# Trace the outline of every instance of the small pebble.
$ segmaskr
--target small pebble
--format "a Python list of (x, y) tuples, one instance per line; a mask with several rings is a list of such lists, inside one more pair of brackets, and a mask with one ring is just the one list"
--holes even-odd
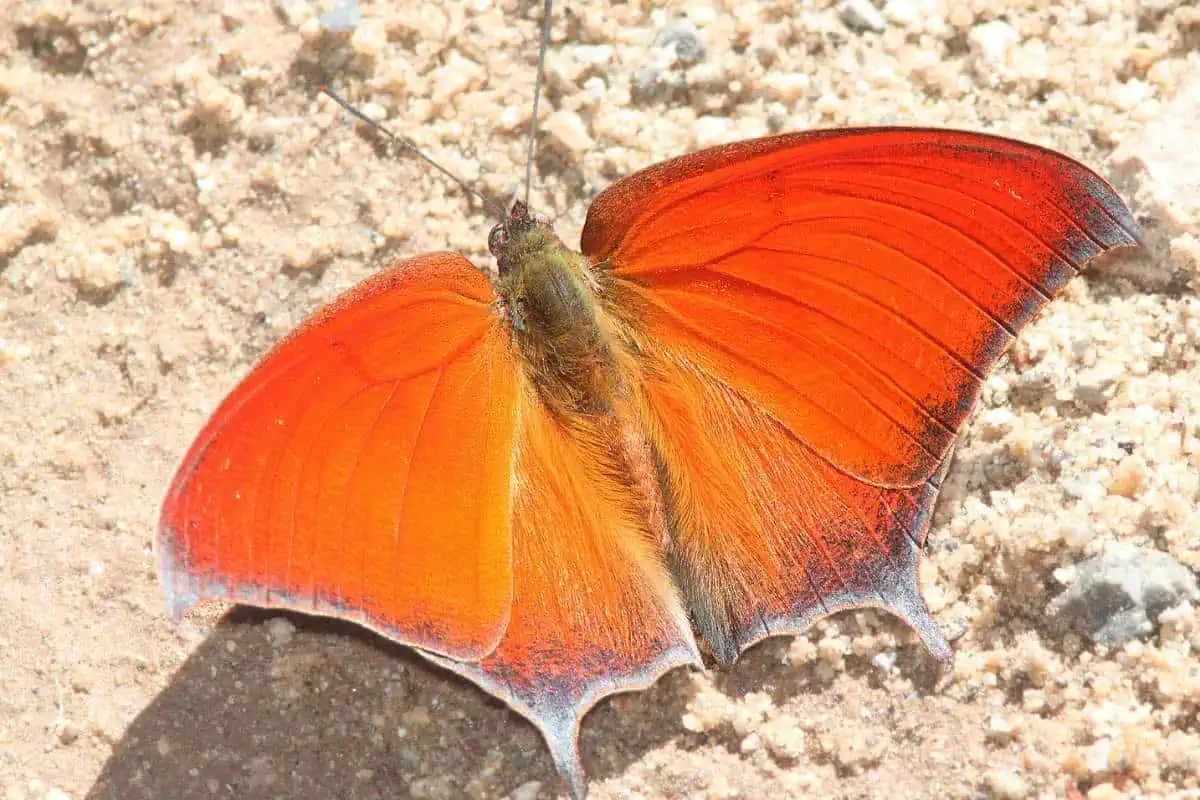
[(975, 26), (968, 35), (968, 41), (981, 63), (987, 67), (988, 71), (993, 73), (1007, 67), (1010, 52), (1020, 39), (1018, 32), (1008, 23), (1000, 20), (990, 22)]
[(81, 731), (73, 722), (67, 721), (60, 726), (58, 733), (58, 739), (60, 743), (66, 746), (73, 745), (80, 737)]
[(921, 12), (915, 0), (889, 0), (883, 5), (882, 15), (886, 21), (903, 28), (911, 27), (920, 20)]
[(1125, 800), (1129, 796), (1117, 788), (1113, 784), (1105, 782), (1092, 787), (1087, 794), (1087, 800)]
[(999, 745), (1005, 745), (1011, 742), (1016, 737), (1017, 731), (1015, 725), (1006, 717), (997, 714), (990, 717), (987, 724), (986, 735), (987, 739), (994, 744)]
[(871, 660), (871, 665), (883, 671), (890, 671), (895, 665), (899, 655), (894, 651), (881, 651), (873, 656)]
[(265, 626), (268, 638), (272, 646), (279, 648), (287, 646), (291, 641), (295, 632), (295, 625), (288, 619), (284, 617), (272, 617), (266, 621)]
[(827, 744), (825, 748), (830, 754), (835, 765), (840, 773), (851, 775), (859, 774), (881, 762), (886, 752), (886, 745), (881, 739), (873, 735), (861, 732), (836, 734), (831, 746)]
[(671, 53), (676, 63), (685, 67), (697, 64), (705, 57), (707, 51), (693, 23), (687, 19), (677, 19), (667, 24), (660, 33), (656, 44), (664, 50)]
[(1013, 771), (1000, 769), (989, 772), (985, 781), (989, 799), (998, 800), (1023, 800), (1029, 796), (1029, 786), (1026, 780)]
[(349, 32), (354, 30), (362, 20), (362, 12), (356, 0), (333, 0), (327, 11), (319, 17), (319, 24), (327, 32), (336, 34)]
[(1142, 128), (1125, 140), (1112, 156), (1112, 163), (1123, 175), (1133, 178), (1145, 187), (1147, 199), (1157, 218), (1166, 224), (1172, 232), (1200, 235), (1200, 160), (1192, 143), (1200, 140), (1200, 65), (1196, 65), (1188, 73), (1171, 102), (1161, 106)]
[(1112, 648), (1153, 633), (1160, 613), (1184, 601), (1197, 602), (1200, 598), (1200, 587), (1194, 574), (1165, 552), (1116, 543), (1100, 555), (1075, 566), (1073, 582), (1068, 589), (1052, 601), (1047, 610), (1051, 619), (1080, 628), (1097, 644)]
[(125, 284), (125, 277), (117, 255), (104, 251), (93, 251), (77, 255), (69, 265), (69, 278), (79, 290), (87, 294), (105, 295), (113, 292)]
[(536, 800), (541, 794), (542, 782), (537, 780), (531, 780), (521, 785), (511, 792), (510, 796), (511, 800)]

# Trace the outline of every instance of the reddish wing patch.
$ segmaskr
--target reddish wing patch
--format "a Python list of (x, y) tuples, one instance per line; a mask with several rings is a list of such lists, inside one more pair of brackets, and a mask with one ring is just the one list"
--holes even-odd
[(1051, 151), (981, 134), (929, 130), (879, 129), (801, 134), (732, 145), (661, 164), (614, 185), (594, 201), (582, 236), (585, 254), (640, 291), (631, 295), (634, 317), (648, 337), (728, 383), (835, 466), (869, 483), (895, 487), (916, 486), (931, 477), (945, 458), (986, 374), (1019, 330), (1088, 259), (1105, 249), (1135, 242), (1132, 219), (1111, 188), (1086, 168)]
[(174, 612), (181, 613), (202, 598), (309, 611), (357, 620), (396, 640), (459, 658), (478, 658), (493, 650), (507, 623), (512, 595), (511, 492), (516, 367), (503, 329), (491, 311), (492, 293), (487, 279), (459, 255), (433, 254), (409, 261), (377, 275), (313, 317), (277, 346), (223, 402), (182, 462), (164, 503), (157, 539), (160, 569)]

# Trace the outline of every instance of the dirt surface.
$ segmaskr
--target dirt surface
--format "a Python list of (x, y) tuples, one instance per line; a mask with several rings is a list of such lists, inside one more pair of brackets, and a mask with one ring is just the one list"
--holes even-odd
[[(563, 790), (537, 732), (483, 692), (352, 626), (254, 612), (173, 622), (165, 616), (150, 549), (160, 498), (176, 462), (210, 411), (264, 350), (311, 310), (397, 256), (453, 248), (485, 265), (488, 216), (411, 157), (394, 157), (315, 92), (325, 80), (469, 180), (504, 195), (521, 180), (537, 38), (536, 3), (341, 3), (362, 16), (352, 33), (328, 33), (317, 19), (328, 7), (300, 0), (0, 2), (0, 783), (5, 798), (550, 798)], [(554, 28), (534, 201), (573, 242), (591, 195), (635, 168), (710, 144), (779, 131), (849, 124), (914, 123), (984, 129), (1059, 148), (1114, 179), (1143, 225), (1149, 249), (1096, 263), (1032, 327), (993, 378), (965, 435), (939, 507), (922, 578), (931, 607), (957, 647), (956, 666), (944, 676), (903, 627), (873, 612), (840, 615), (797, 639), (766, 642), (725, 674), (672, 673), (650, 691), (605, 702), (585, 720), (582, 743), (594, 798), (777, 797), (1200, 797), (1200, 617), (1185, 590), (1149, 610), (1142, 630), (1126, 643), (1098, 644), (1052, 605), (1088, 560), (1116, 542), (1164, 553), (1186, 578), (1200, 569), (1200, 225), (1149, 180), (1136, 138), (1166, 117), (1177, 94), (1200, 91), (1200, 10), (1179, 0), (813, 2), (615, 3), (592, 1), (559, 11)], [(1195, 165), (1196, 138), (1165, 150)], [(1111, 155), (1122, 142), (1134, 149), (1117, 175)]]

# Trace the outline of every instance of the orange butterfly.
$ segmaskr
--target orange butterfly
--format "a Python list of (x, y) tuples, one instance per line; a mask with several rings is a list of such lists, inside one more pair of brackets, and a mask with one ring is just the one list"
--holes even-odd
[(587, 790), (576, 741), (580, 719), (601, 697), (646, 686), (675, 666), (702, 666), (701, 647), (724, 665), (767, 636), (796, 633), (838, 610), (874, 605), (901, 616), (942, 660), (951, 652), (917, 589), (916, 568), (935, 498), (957, 435), (989, 371), (1022, 327), (1095, 255), (1137, 241), (1133, 219), (1111, 187), (1084, 166), (1052, 151), (984, 134), (914, 127), (803, 132), (730, 145), (664, 162), (615, 183), (589, 209), (580, 253), (563, 246), (545, 220), (518, 202), (489, 238), (499, 269), (494, 279), (455, 253), (427, 254), (389, 267), (315, 314), (270, 352), (220, 406), (187, 453), (165, 498), (157, 539), (158, 569), (174, 614), (212, 598), (354, 619), (480, 685), (538, 725), (575, 796)]
[(1085, 167), (1050, 150), (982, 134), (930, 129), (856, 129), (787, 135), (724, 146), (665, 162), (617, 182), (592, 202), (578, 254), (561, 244), (547, 223), (518, 202), (489, 239), (500, 270), (494, 279), (454, 253), (427, 254), (389, 267), (314, 315), (268, 354), (217, 410), (184, 459), (164, 502), (157, 543), (159, 570), (175, 614), (206, 598), (332, 615), (357, 621), (481, 685), (539, 726), (576, 797), (586, 791), (576, 738), (581, 715), (605, 695), (645, 687), (673, 667), (701, 664), (700, 641), (723, 664), (766, 636), (796, 633), (837, 610), (875, 605), (901, 616), (943, 660), (950, 651), (919, 594), (915, 571), (937, 491), (956, 437), (988, 373), (1017, 333), (1087, 261), (1103, 251), (1136, 242), (1134, 221), (1112, 188)]

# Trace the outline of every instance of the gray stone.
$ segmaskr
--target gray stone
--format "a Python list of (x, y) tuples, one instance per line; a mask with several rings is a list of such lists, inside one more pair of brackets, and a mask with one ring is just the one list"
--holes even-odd
[(685, 18), (681, 18), (672, 21), (665, 25), (658, 37), (656, 45), (664, 50), (672, 52), (677, 64), (686, 67), (699, 63), (707, 54), (706, 48), (694, 24)]
[(1120, 544), (1109, 547), (1101, 554), (1077, 565), (1075, 582), (1049, 604), (1047, 611), (1052, 620), (1081, 631), (1096, 644), (1110, 648), (1118, 647), (1131, 640), (1151, 635), (1156, 629), (1158, 616), (1164, 611), (1186, 601), (1200, 602), (1200, 588), (1195, 575), (1169, 555), (1161, 551)]
[(868, 31), (873, 32), (883, 32), (887, 27), (887, 22), (882, 13), (868, 0), (843, 0), (838, 6), (838, 14), (844, 24), (851, 29), (860, 32)]

